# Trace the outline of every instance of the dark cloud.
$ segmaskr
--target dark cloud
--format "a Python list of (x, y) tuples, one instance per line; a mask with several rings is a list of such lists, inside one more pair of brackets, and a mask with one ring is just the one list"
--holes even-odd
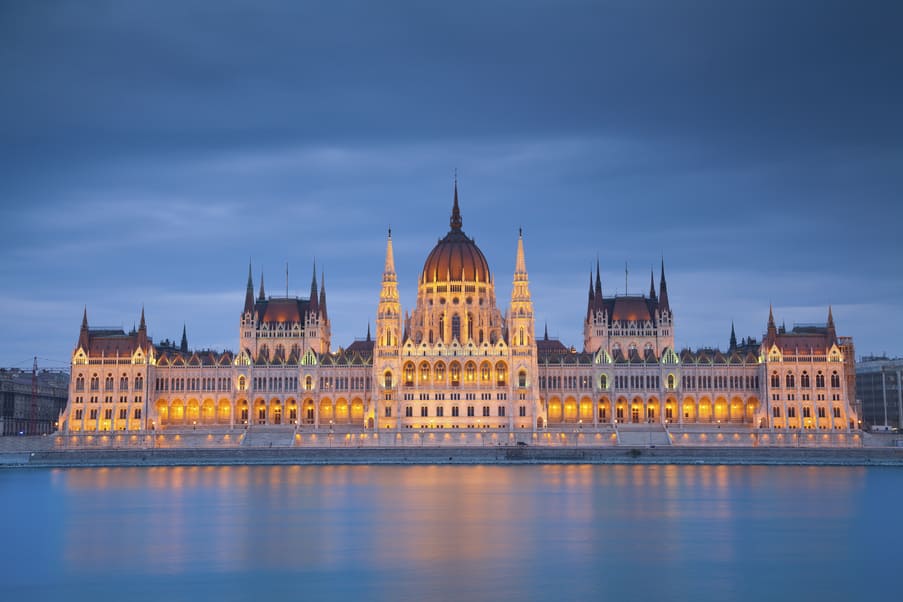
[[(0, 228), (6, 260), (0, 275), (12, 284), (5, 304), (51, 296), (78, 311), (107, 282), (120, 282), (128, 309), (168, 290), (194, 295), (242, 286), (248, 256), (275, 276), (286, 260), (307, 266), (315, 253), (327, 264), (334, 294), (377, 286), (385, 226), (395, 226), (402, 286), (411, 296), (420, 262), (446, 225), (452, 168), (460, 167), (465, 225), (493, 262), (503, 304), (518, 225), (528, 233), (528, 252), (538, 306), (570, 341), (578, 343), (583, 292), (564, 304), (565, 292), (580, 289), (586, 269), (598, 253), (615, 288), (624, 260), (643, 273), (665, 253), (674, 279), (725, 286), (682, 291), (675, 281), (675, 296), (694, 304), (679, 335), (686, 344), (710, 343), (742, 301), (800, 307), (845, 303), (850, 335), (866, 331), (865, 349), (889, 348), (903, 332), (876, 333), (855, 308), (871, 303), (900, 310), (899, 194), (903, 187), (901, 5), (896, 2), (802, 2), (697, 0), (690, 2), (264, 2), (19, 2), (0, 6)], [(340, 344), (361, 331), (367, 319), (336, 304), (334, 331)], [(162, 300), (170, 310), (157, 317), (172, 329), (211, 312)], [(18, 332), (26, 321), (11, 317), (3, 329)], [(222, 326), (200, 337), (223, 339)], [(715, 314), (718, 326), (697, 317)]]

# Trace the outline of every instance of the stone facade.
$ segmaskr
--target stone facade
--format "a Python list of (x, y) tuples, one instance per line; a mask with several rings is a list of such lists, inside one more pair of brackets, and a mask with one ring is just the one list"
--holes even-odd
[(250, 267), (236, 351), (189, 350), (184, 333), (181, 346), (149, 340), (143, 312), (137, 331), (89, 328), (86, 313), (73, 357), (69, 402), (60, 419), (64, 430), (73, 432), (240, 428), (257, 425), (308, 431), (376, 432), (401, 435), (415, 431), (454, 433), (529, 433), (573, 430), (606, 432), (631, 423), (666, 429), (700, 424), (756, 429), (846, 431), (857, 430), (852, 340), (837, 336), (830, 309), (826, 325), (776, 328), (771, 312), (762, 343), (747, 338), (738, 343), (732, 331), (729, 349), (677, 350), (663, 262), (657, 292), (653, 275), (648, 295), (604, 297), (598, 264), (590, 282), (582, 352), (544, 335), (537, 338), (523, 236), (519, 234), (515, 251), (512, 295), (503, 313), (496, 300), (494, 275), (480, 249), (464, 232), (456, 185), (449, 231), (429, 254), (417, 282), (417, 304), (408, 312), (401, 307), (391, 234), (387, 238), (384, 270), (377, 308), (375, 335), (333, 352), (324, 280), (313, 275), (309, 298), (266, 296), (262, 277), (255, 297)]

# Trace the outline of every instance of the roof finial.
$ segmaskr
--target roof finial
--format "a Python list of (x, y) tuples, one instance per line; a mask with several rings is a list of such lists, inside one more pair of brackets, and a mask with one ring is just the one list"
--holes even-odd
[(457, 172), (455, 169), (454, 192), (453, 208), (450, 223), (451, 229), (455, 231), (460, 231), (462, 227), (462, 220), (459, 207), (457, 183)]

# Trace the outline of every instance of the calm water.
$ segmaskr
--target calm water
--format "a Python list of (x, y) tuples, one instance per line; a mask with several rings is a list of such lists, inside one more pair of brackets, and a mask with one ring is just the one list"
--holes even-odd
[(110, 600), (290, 600), (336, 598), (431, 600), (780, 599), (819, 600), (898, 599), (903, 533), (903, 470), (870, 468), (655, 466), (391, 466), (345, 467), (299, 467), (134, 468), (0, 471), (0, 498), (4, 512), (0, 558), (2, 600)]

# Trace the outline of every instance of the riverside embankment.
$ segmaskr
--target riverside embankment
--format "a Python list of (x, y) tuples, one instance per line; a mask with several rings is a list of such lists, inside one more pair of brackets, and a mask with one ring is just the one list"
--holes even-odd
[(0, 466), (45, 468), (50, 467), (262, 465), (399, 464), (700, 464), (747, 465), (903, 466), (903, 450), (890, 448), (828, 449), (786, 448), (699, 448), (677, 447), (653, 448), (561, 448), (519, 446), (513, 447), (458, 448), (454, 447), (390, 448), (292, 448), (166, 449), (41, 450), (30, 452), (0, 452)]

